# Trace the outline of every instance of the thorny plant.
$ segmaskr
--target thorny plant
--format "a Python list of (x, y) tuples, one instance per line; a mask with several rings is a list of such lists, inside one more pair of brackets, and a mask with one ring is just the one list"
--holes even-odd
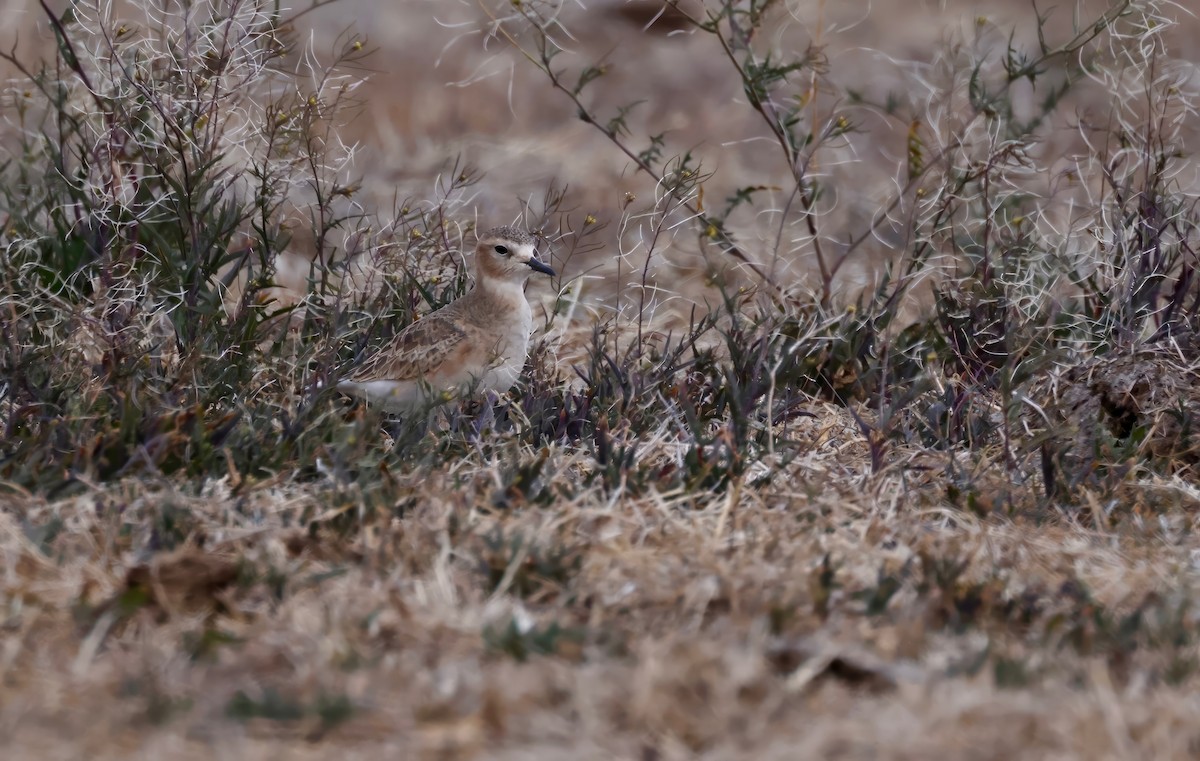
[[(58, 496), (111, 478), (184, 476), (200, 490), (207, 479), (224, 476), (237, 490), (282, 472), (330, 481), (333, 502), (346, 498), (396, 510), (388, 471), (462, 457), (511, 463), (496, 504), (547, 499), (546, 444), (584, 445), (594, 461), (577, 488), (670, 489), (722, 487), (746, 468), (746, 442), (779, 432), (756, 422), (761, 398), (771, 397), (775, 423), (795, 413), (795, 400), (755, 368), (784, 344), (754, 330), (752, 317), (718, 327), (706, 318), (647, 352), (648, 334), (630, 344), (599, 328), (573, 383), (564, 384), (545, 343), (535, 355), (532, 390), (503, 401), (495, 411), (467, 404), (446, 414), (438, 435), (407, 438), (388, 448), (378, 412), (337, 402), (329, 392), (340, 368), (415, 318), (460, 296), (468, 285), (462, 254), (469, 228), (456, 222), (475, 179), (468, 167), (448, 166), (432, 200), (404, 202), (386, 225), (356, 205), (348, 172), (353, 151), (336, 139), (358, 81), (339, 72), (365, 53), (360, 39), (341, 38), (331, 63), (315, 70), (316, 53), (295, 48), (290, 20), (259, 4), (234, 0), (178, 11), (150, 5), (142, 24), (116, 18), (105, 6), (76, 5), (65, 17), (45, 12), (57, 44), (52, 60), (31, 66), (13, 49), (6, 57), (24, 75), (7, 94), (18, 137), (6, 165), (3, 276), (3, 433), (0, 472), (8, 485)], [(540, 209), (529, 208), (527, 225), (538, 230), (559, 217), (556, 247), (564, 261), (588, 253), (604, 224), (563, 210), (563, 191), (551, 187)], [(307, 293), (287, 301), (274, 269), (298, 246), (309, 254)], [(662, 207), (641, 219), (652, 229), (641, 280), (677, 201), (666, 192)], [(732, 364), (716, 356), (700, 339), (721, 334), (743, 351)], [(660, 436), (679, 445), (643, 463), (635, 457)], [(568, 315), (579, 303), (565, 297), (556, 305)], [(655, 307), (647, 293), (638, 312), (648, 317)]]
[[(436, 200), (405, 205), (384, 225), (357, 205), (350, 169), (354, 150), (337, 138), (362, 78), (345, 73), (369, 52), (358, 37), (341, 36), (328, 60), (295, 44), (294, 21), (269, 2), (217, 0), (176, 9), (170, 4), (147, 3), (138, 18), (120, 18), (106, 3), (74, 3), (62, 17), (42, 7), (56, 44), (51, 60), (30, 64), (17, 46), (2, 55), (21, 75), (6, 92), (5, 114), (13, 129), (4, 167), (0, 298), (6, 318), (0, 324), (1, 475), (10, 485), (53, 491), (137, 473), (229, 476), (237, 484), (273, 471), (308, 467), (333, 432), (347, 428), (326, 393), (337, 370), (360, 346), (355, 336), (376, 336), (398, 309), (407, 320), (421, 301), (436, 306), (463, 291), (462, 277), (439, 289), (437, 274), (460, 246), (464, 229), (451, 218), (474, 178), (456, 167), (439, 186)], [(281, 301), (275, 266), (294, 248), (310, 254), (306, 293)], [(409, 267), (388, 267), (381, 283), (374, 264), (407, 260)], [(350, 438), (368, 424), (351, 420)]]
[[(626, 103), (605, 114), (592, 105), (592, 87), (620, 65), (612, 53), (602, 61), (581, 60), (568, 6), (560, 2), (533, 0), (495, 6), (482, 33), (506, 39), (634, 169), (657, 182), (656, 209), (669, 211), (667, 227), (676, 234), (659, 245), (688, 245), (677, 231), (692, 228), (703, 252), (712, 246), (752, 272), (763, 287), (760, 296), (736, 300), (765, 304), (757, 331), (787, 344), (773, 381), (844, 401), (868, 400), (874, 413), (856, 413), (879, 469), (892, 441), (971, 451), (999, 443), (1006, 466), (1023, 481), (1036, 481), (1047, 433), (1026, 430), (1036, 387), (1058, 366), (1170, 334), (1173, 327), (1195, 322), (1200, 295), (1194, 280), (1197, 210), (1176, 176), (1187, 166), (1181, 128), (1196, 95), (1166, 49), (1165, 34), (1178, 7), (1171, 2), (1121, 0), (1059, 42), (1048, 38), (1048, 14), (1035, 13), (1035, 42), (1021, 45), (1013, 32), (1005, 40), (986, 18), (978, 18), (974, 43), (953, 47), (914, 90), (875, 102), (831, 70), (822, 46), (812, 41), (797, 54), (780, 27), (798, 24), (782, 2), (755, 0), (662, 4), (688, 33), (706, 40), (743, 87), (737, 105), (757, 119), (788, 178), (782, 198), (766, 191), (779, 185), (777, 174), (740, 189), (719, 206), (705, 202), (701, 148), (672, 151), (668, 134), (647, 123), (645, 135), (634, 134), (631, 116), (651, 92), (628, 92)], [(830, 213), (854, 176), (823, 170), (871, 139), (848, 114), (867, 109), (904, 135), (905, 155), (893, 180), (896, 191), (857, 230)], [(901, 242), (894, 259), (877, 265), (877, 287), (846, 310), (836, 308), (840, 272), (857, 252), (888, 227)], [(1061, 113), (1072, 92), (1098, 85), (1110, 92), (1113, 107), (1104, 121)], [(774, 219), (773, 245), (755, 251), (734, 232), (733, 215), (745, 206), (757, 226)], [(807, 258), (816, 263), (814, 295), (806, 296), (778, 280), (779, 262)], [(1075, 128), (1082, 149), (1047, 183), (1045, 179), (1056, 129)], [(933, 316), (903, 324), (902, 315), (921, 299), (933, 304)], [(1033, 110), (1016, 106), (1018, 86), (1033, 93)], [(695, 109), (728, 108), (715, 101)]]
[[(777, 206), (772, 176), (711, 206), (699, 150), (672, 154), (666, 131), (635, 139), (628, 105), (605, 117), (588, 108), (588, 87), (610, 70), (602, 64), (569, 65), (567, 23), (557, 2), (508, 3), (486, 30), (511, 40), (657, 190), (649, 207), (627, 198), (618, 230), (636, 287), (636, 309), (592, 328), (582, 363), (559, 367), (556, 325), (579, 312), (578, 294), (566, 283), (530, 360), (529, 382), (494, 407), (468, 403), (448, 411), (432, 436), (392, 427), (395, 447), (379, 442), (379, 413), (334, 401), (330, 389), (339, 369), (425, 311), (446, 304), (468, 287), (461, 254), (470, 227), (456, 222), (475, 177), (459, 164), (447, 169), (432, 200), (405, 202), (384, 225), (356, 204), (347, 148), (336, 137), (357, 81), (338, 72), (365, 52), (357, 37), (339, 39), (332, 63), (297, 78), (316, 58), (295, 48), (288, 19), (247, 0), (229, 0), (174, 13), (156, 5), (138, 27), (85, 4), (49, 21), (58, 41), (54, 60), (37, 69), (8, 54), (25, 76), (9, 95), (22, 138), (7, 166), (4, 254), (4, 479), (25, 488), (52, 489), (139, 472), (229, 476), (235, 484), (284, 470), (374, 495), (365, 501), (392, 510), (390, 470), (453, 460), (507, 463), (495, 505), (553, 501), (579, 489), (692, 493), (760, 483), (798, 455), (787, 433), (811, 394), (851, 406), (879, 471), (897, 444), (944, 449), (951, 472), (961, 451), (981, 454), (994, 445), (1020, 482), (1046, 480), (1048, 451), (1047, 426), (1028, 424), (1034, 387), (1056, 363), (1128, 345), (1136, 336), (1194, 318), (1193, 211), (1171, 181), (1179, 117), (1190, 103), (1184, 82), (1124, 65), (1124, 50), (1162, 44), (1164, 3), (1123, 1), (1060, 44), (1047, 41), (1040, 16), (1032, 53), (1010, 40), (997, 56), (995, 32), (981, 19), (977, 39), (939, 62), (929, 95), (875, 103), (834, 79), (818, 45), (795, 57), (761, 31), (785, 17), (782, 3), (725, 1), (694, 15), (671, 3), (742, 84), (743, 106), (767, 131), (791, 183)], [(903, 130), (906, 149), (894, 196), (860, 229), (825, 229), (839, 180), (822, 154), (855, 146), (856, 123), (827, 102), (872, 109)], [(1066, 94), (1090, 77), (1149, 96), (1145, 113), (1124, 97), (1111, 125), (1081, 124), (1089, 143), (1069, 176), (1106, 178), (1104, 193), (1064, 175), (1050, 196), (1037, 187), (1038, 151)], [(711, 269), (714, 298), (671, 330), (654, 327), (667, 298), (651, 281), (652, 263), (693, 229), (697, 244), (745, 265), (766, 288), (749, 287)], [(899, 219), (904, 247), (879, 267), (878, 285), (849, 306), (837, 307), (838, 275), (862, 243)], [(528, 209), (528, 227), (547, 230), (561, 252), (588, 252), (605, 228), (596, 215), (563, 208), (565, 193), (551, 186), (540, 209)], [(294, 304), (276, 300), (275, 262), (298, 242), (311, 253), (307, 295)], [(737, 239), (733, 217), (743, 211), (774, 225), (773, 247), (756, 252)], [(780, 263), (807, 256), (815, 262), (817, 285), (808, 296), (779, 280)], [(1021, 81), (1046, 95), (1032, 117), (1017, 118), (1012, 90)], [(586, 454), (588, 465), (573, 461), (574, 486), (555, 481), (557, 447)], [(904, 324), (901, 315), (927, 284), (933, 315)], [(379, 261), (388, 275), (362, 285)]]

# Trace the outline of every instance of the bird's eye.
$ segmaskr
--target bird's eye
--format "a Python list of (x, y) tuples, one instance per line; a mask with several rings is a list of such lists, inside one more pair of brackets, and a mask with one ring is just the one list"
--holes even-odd
[(496, 253), (507, 256), (510, 253), (508, 248), (502, 245), (495, 245), (494, 249)]

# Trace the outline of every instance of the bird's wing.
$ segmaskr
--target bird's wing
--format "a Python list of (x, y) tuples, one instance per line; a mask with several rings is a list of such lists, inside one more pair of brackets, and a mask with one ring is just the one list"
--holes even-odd
[(389, 343), (356, 369), (350, 380), (356, 382), (365, 382), (379, 380), (415, 380), (435, 373), (445, 360), (466, 337), (465, 331), (457, 325), (450, 315), (438, 311), (411, 324), (394, 337)]

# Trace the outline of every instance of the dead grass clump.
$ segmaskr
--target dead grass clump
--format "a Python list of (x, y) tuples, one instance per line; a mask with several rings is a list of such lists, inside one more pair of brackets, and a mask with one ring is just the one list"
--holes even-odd
[(1197, 374), (1185, 357), (1168, 346), (1146, 347), (1130, 354), (1096, 358), (1070, 368), (1056, 385), (1056, 395), (1039, 401), (1042, 406), (1051, 410), (1059, 436), (1068, 441), (1077, 458), (1091, 458), (1117, 463), (1131, 443), (1136, 461), (1161, 463), (1168, 468), (1187, 468), (1195, 465), (1196, 445), (1193, 440), (1192, 423), (1200, 412), (1200, 399), (1196, 395)]

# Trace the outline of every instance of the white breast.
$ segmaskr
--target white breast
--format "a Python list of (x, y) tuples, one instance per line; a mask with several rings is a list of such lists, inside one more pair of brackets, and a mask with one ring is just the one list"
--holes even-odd
[(522, 292), (519, 307), (499, 332), (496, 361), (479, 381), (480, 390), (504, 393), (513, 387), (519, 377), (527, 358), (529, 339), (532, 329), (532, 312)]

